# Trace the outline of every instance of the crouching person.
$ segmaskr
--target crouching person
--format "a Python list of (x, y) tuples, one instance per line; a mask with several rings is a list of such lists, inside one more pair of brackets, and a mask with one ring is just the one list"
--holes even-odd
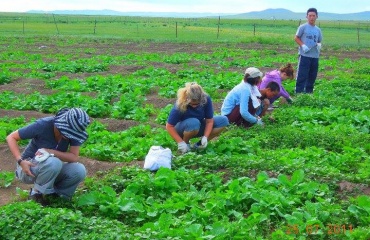
[(260, 107), (261, 103), (260, 99), (261, 95), (256, 85), (260, 82), (263, 75), (261, 71), (254, 67), (250, 67), (245, 70), (243, 80), (230, 91), (228, 93), (225, 98), (221, 108), (221, 114), (227, 117), (230, 123), (247, 128), (248, 128), (256, 124), (263, 125), (262, 119), (256, 114), (256, 110)]
[(265, 116), (267, 111), (271, 104), (270, 100), (274, 98), (279, 95), (280, 90), (280, 86), (275, 82), (269, 82), (265, 88), (259, 90), (261, 94), (261, 95), (259, 98), (261, 104), (260, 105), (257, 109), (256, 111), (256, 115), (260, 117), (261, 117)]
[[(25, 184), (33, 184), (29, 195), (29, 199), (35, 200), (43, 205), (47, 205), (47, 199), (49, 196), (60, 197), (71, 199), (79, 183), (83, 181), (86, 175), (86, 170), (84, 165), (78, 162), (80, 147), (86, 140), (88, 136), (86, 128), (90, 122), (89, 117), (85, 111), (79, 108), (63, 108), (56, 115), (39, 119), (33, 123), (17, 130), (8, 135), (6, 139), (10, 150), (17, 161), (16, 177)], [(21, 155), (18, 142), (25, 139), (30, 139), (29, 143)]]
[[(201, 86), (196, 83), (186, 83), (185, 87), (178, 90), (177, 96), (177, 100), (169, 115), (166, 125), (166, 129), (173, 139), (177, 142), (179, 151), (183, 154), (193, 149), (203, 149), (207, 147), (208, 141), (219, 135), (229, 124), (227, 117), (223, 116), (214, 116), (213, 107), (211, 99), (204, 91)], [(201, 139), (192, 146), (190, 146), (189, 140), (198, 137)]]

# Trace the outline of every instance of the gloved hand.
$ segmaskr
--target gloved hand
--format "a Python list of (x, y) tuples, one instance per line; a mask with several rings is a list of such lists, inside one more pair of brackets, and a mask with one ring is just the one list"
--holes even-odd
[(288, 98), (286, 99), (289, 104), (292, 104), (293, 103), (293, 99), (292, 98)]
[(261, 126), (265, 125), (264, 124), (261, 118), (258, 118), (256, 124)]
[(178, 150), (183, 154), (184, 154), (189, 151), (190, 151), (190, 148), (188, 144), (187, 144), (183, 141), (179, 143), (178, 144)]
[(208, 138), (204, 136), (201, 138), (201, 146), (198, 146), (203, 149), (207, 147), (208, 142)]
[(317, 49), (320, 53), (322, 46), (322, 44), (321, 43), (317, 43)]
[(304, 45), (301, 45), (303, 52), (306, 53), (310, 50), (307, 46), (308, 45), (302, 44)]

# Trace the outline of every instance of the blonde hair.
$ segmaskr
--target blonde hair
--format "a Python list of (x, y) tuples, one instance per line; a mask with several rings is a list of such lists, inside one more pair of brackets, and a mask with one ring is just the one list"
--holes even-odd
[(177, 99), (176, 103), (177, 107), (180, 111), (181, 112), (185, 112), (187, 109), (188, 104), (193, 100), (198, 101), (201, 107), (207, 103), (207, 96), (208, 96), (204, 91), (202, 87), (195, 82), (190, 82), (192, 83), (186, 83), (184, 88), (180, 88), (177, 93)]

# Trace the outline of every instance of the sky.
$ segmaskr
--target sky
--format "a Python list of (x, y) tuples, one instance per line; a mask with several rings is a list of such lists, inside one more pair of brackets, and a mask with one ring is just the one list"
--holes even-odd
[(312, 0), (308, 1), (286, 0), (6, 0), (1, 4), (0, 12), (25, 12), (31, 10), (41, 10), (45, 11), (62, 10), (101, 10), (106, 9), (124, 12), (185, 12), (208, 13), (243, 13), (255, 11), (260, 11), (271, 8), (284, 8), (296, 12), (301, 12), (305, 13), (308, 8), (313, 7), (317, 8), (318, 12), (341, 13), (354, 13), (366, 11), (370, 11), (370, 1), (362, 0)]

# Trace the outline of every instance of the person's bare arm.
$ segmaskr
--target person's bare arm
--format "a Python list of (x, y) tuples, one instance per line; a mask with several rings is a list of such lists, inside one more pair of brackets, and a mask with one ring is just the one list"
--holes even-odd
[(184, 141), (179, 135), (176, 130), (174, 126), (168, 123), (166, 123), (166, 129), (172, 138), (178, 143), (182, 142), (183, 141)]
[(21, 158), (21, 155), (19, 147), (17, 142), (21, 140), (18, 130), (15, 131), (8, 135), (6, 139), (10, 150), (13, 155), (15, 158), (17, 160)]
[(213, 128), (214, 120), (213, 118), (209, 119), (206, 119), (204, 134), (205, 137), (209, 138), (209, 137), (211, 133)]
[(44, 149), (48, 152), (54, 154), (54, 156), (58, 158), (62, 161), (67, 162), (77, 162), (79, 158), (80, 147), (78, 146), (72, 146), (69, 148), (69, 152), (63, 152), (53, 149)]
[[(18, 130), (17, 130), (8, 135), (6, 139), (10, 150), (15, 158), (16, 162), (17, 161), (21, 159), (21, 155), (18, 143), (21, 139)], [(20, 165), (24, 173), (25, 173), (30, 176), (34, 177), (34, 176), (29, 168), (35, 165), (28, 161), (20, 161)]]
[(294, 36), (296, 37), (294, 39), (296, 43), (300, 46), (302, 46), (304, 44), (298, 36)]

